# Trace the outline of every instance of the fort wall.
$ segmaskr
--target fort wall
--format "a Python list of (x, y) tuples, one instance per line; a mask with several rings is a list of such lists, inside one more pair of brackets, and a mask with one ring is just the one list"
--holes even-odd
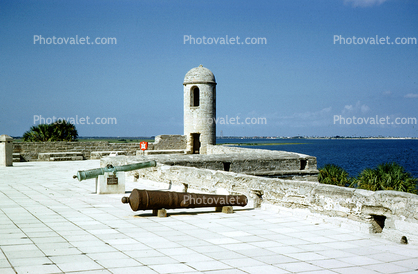
[(370, 233), (379, 233), (384, 237), (399, 243), (404, 236), (410, 244), (418, 244), (418, 196), (413, 194), (394, 191), (371, 191), (328, 185), (310, 181), (287, 180), (254, 176), (218, 170), (213, 170), (182, 166), (172, 166), (158, 163), (157, 167), (135, 171), (131, 173), (137, 177), (162, 183), (167, 187), (177, 186), (181, 188), (186, 184), (192, 189), (211, 193), (215, 193), (222, 189), (224, 193), (235, 194), (244, 194), (249, 198), (253, 206), (276, 211), (308, 219), (315, 223), (323, 222), (332, 223), (348, 229)]

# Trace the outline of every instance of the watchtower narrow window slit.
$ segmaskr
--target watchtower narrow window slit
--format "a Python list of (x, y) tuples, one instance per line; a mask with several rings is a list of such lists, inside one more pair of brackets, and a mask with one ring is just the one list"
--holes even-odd
[(191, 90), (191, 106), (194, 107), (198, 107), (200, 103), (200, 91), (198, 87), (192, 87)]

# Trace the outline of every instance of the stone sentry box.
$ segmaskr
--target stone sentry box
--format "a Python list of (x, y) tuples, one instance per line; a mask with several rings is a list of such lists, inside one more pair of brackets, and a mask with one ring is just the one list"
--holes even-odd
[(7, 135), (0, 135), (0, 166), (12, 166), (13, 164), (13, 138)]

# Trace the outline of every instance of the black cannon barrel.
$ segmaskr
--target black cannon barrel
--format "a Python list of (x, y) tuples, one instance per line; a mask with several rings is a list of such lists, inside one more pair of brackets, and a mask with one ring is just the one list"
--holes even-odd
[(243, 206), (247, 205), (247, 197), (244, 195), (226, 195), (204, 194), (191, 193), (166, 191), (133, 189), (129, 197), (122, 197), (122, 203), (129, 203), (131, 208), (133, 211), (144, 210), (153, 210), (165, 208), (165, 209), (188, 208), (211, 207), (234, 206)]

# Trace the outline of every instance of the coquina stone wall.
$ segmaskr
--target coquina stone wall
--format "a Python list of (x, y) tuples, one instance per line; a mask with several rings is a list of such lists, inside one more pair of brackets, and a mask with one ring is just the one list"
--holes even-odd
[(187, 145), (187, 136), (183, 135), (159, 135), (155, 137), (155, 139), (154, 143), (150, 143), (148, 147), (149, 150), (176, 150), (180, 149), (185, 150)]
[(385, 237), (399, 242), (404, 236), (410, 244), (418, 244), (418, 195), (394, 191), (371, 191), (321, 184), (317, 182), (288, 180), (260, 177), (223, 171), (219, 171), (189, 167), (158, 164), (157, 167), (138, 170), (130, 173), (132, 175), (158, 182), (182, 186), (186, 183), (189, 188), (207, 192), (214, 193), (220, 189), (225, 190), (232, 195), (238, 193), (246, 195), (252, 201), (253, 205), (265, 208), (271, 208), (311, 219), (315, 222), (330, 222), (349, 229), (371, 233), (380, 233)]
[(136, 155), (136, 151), (140, 149), (139, 147), (139, 143), (110, 143), (106, 141), (94, 141), (92, 142), (31, 142), (13, 143), (13, 153), (20, 153), (21, 161), (33, 161), (38, 160), (38, 154), (41, 153), (68, 152), (81, 152), (84, 159), (90, 159), (91, 152), (96, 151), (126, 151), (128, 155)]

